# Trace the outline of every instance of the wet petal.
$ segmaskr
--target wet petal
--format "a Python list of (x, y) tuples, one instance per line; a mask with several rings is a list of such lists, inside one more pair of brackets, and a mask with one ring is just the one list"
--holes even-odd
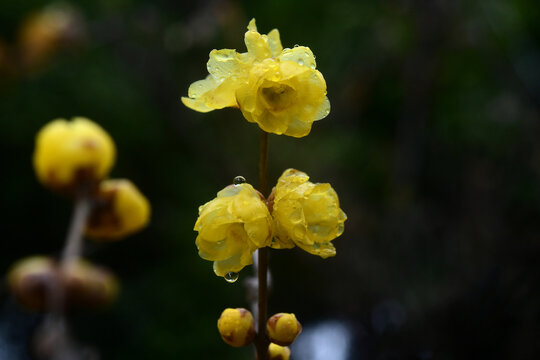
[(272, 56), (275, 57), (279, 56), (283, 50), (282, 44), (281, 43), (279, 31), (276, 29), (274, 29), (268, 33), (268, 42), (271, 52)]

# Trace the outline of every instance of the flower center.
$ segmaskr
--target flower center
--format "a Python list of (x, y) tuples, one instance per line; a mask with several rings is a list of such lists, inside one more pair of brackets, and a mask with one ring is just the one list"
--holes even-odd
[(296, 94), (295, 90), (291, 87), (287, 85), (283, 84), (271, 83), (272, 84), (261, 89), (262, 98), (266, 106), (269, 110), (276, 111), (280, 111), (285, 109), (289, 107), (293, 104), (296, 99)]

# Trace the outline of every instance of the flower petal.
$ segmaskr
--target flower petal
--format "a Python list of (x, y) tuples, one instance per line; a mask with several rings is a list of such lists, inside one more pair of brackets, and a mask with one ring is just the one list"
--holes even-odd
[(291, 49), (286, 49), (280, 54), (278, 58), (282, 61), (291, 61), (297, 63), (298, 65), (307, 67), (311, 69), (316, 69), (316, 64), (315, 57), (312, 52), (310, 48), (303, 46), (296, 46)]
[(267, 36), (268, 38), (268, 42), (271, 52), (272, 56), (275, 57), (279, 56), (283, 50), (282, 43), (281, 43), (279, 31), (276, 29), (274, 29), (269, 32)]

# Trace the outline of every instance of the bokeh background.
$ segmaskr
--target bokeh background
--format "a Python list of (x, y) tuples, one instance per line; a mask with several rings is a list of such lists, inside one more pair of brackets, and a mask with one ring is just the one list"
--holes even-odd
[[(70, 321), (76, 338), (97, 348), (103, 359), (251, 359), (251, 349), (233, 349), (220, 341), (215, 322), (224, 307), (248, 307), (243, 281), (251, 275), (251, 267), (242, 271), (238, 282), (230, 284), (212, 274), (211, 263), (197, 257), (193, 227), (199, 207), (239, 174), (256, 184), (258, 153), (258, 129), (233, 108), (201, 115), (186, 108), (179, 102), (191, 82), (205, 77), (208, 54), (212, 48), (234, 48), (244, 52), (243, 35), (249, 20), (254, 16), (262, 34), (279, 27), (284, 46), (308, 45), (317, 56), (318, 68), (326, 78), (332, 110), (304, 139), (270, 136), (270, 183), (274, 183), (284, 169), (294, 167), (309, 173), (314, 182), (330, 182), (340, 195), (341, 204), (348, 216), (343, 236), (335, 240), (337, 257), (323, 260), (298, 250), (271, 252), (273, 283), (270, 312), (295, 312), (305, 327), (292, 353), (295, 360), (412, 359), (531, 359), (540, 357), (540, 2), (533, 0), (415, 0), (251, 1), (93, 0), (62, 2), (0, 0), (0, 98), (1, 214), (0, 269), (4, 274), (15, 260), (31, 254), (59, 254), (72, 210), (70, 201), (48, 191), (36, 181), (31, 164), (35, 133), (47, 122), (58, 117), (86, 116), (100, 123), (115, 138), (119, 157), (111, 176), (131, 178), (147, 196), (153, 205), (152, 223), (146, 230), (121, 242), (104, 245), (87, 244), (87, 257), (116, 271), (123, 284), (120, 300), (107, 311), (73, 314)], [(2, 284), (0, 311), (0, 359), (28, 359), (27, 341), (41, 317), (18, 308)]]

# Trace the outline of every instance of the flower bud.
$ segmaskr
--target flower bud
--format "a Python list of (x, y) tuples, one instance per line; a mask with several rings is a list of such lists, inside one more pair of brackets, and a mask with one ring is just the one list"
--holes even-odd
[(61, 274), (66, 296), (66, 301), (71, 307), (94, 308), (99, 308), (110, 304), (117, 298), (119, 287), (116, 277), (109, 271), (101, 267), (96, 266), (85, 260), (78, 259), (71, 261), (62, 268)]
[(296, 318), (294, 314), (283, 313), (279, 313), (274, 315), (268, 319), (266, 328), (270, 341), (274, 343), (282, 346), (286, 346), (291, 344), (300, 333), (302, 331), (302, 327)]
[(59, 280), (55, 263), (51, 258), (44, 256), (32, 256), (20, 260), (14, 264), (8, 272), (7, 279), (8, 287), (20, 305), (31, 310), (42, 311), (48, 306), (50, 301), (52, 292), (56, 290)]
[(121, 179), (117, 180), (107, 180), (100, 183), (98, 191), (96, 204), (93, 209), (90, 215), (85, 234), (98, 240), (111, 240), (121, 238), (140, 230), (148, 224), (150, 216), (150, 206), (148, 201), (132, 182), (128, 180)]
[(78, 117), (69, 122), (63, 119), (54, 120), (43, 127), (37, 135), (33, 163), (38, 178), (44, 185), (57, 190), (72, 192), (81, 184), (97, 182), (107, 175), (115, 160), (115, 147), (112, 139), (99, 125), (85, 118)]
[(231, 309), (233, 308), (227, 308), (222, 313), (218, 321), (218, 329), (223, 340), (228, 344), (234, 347), (246, 346), (252, 342), (255, 335), (254, 320), (251, 312), (243, 308)]
[(281, 346), (274, 343), (270, 343), (268, 350), (268, 359), (271, 360), (289, 360), (290, 354), (290, 349), (286, 346)]

